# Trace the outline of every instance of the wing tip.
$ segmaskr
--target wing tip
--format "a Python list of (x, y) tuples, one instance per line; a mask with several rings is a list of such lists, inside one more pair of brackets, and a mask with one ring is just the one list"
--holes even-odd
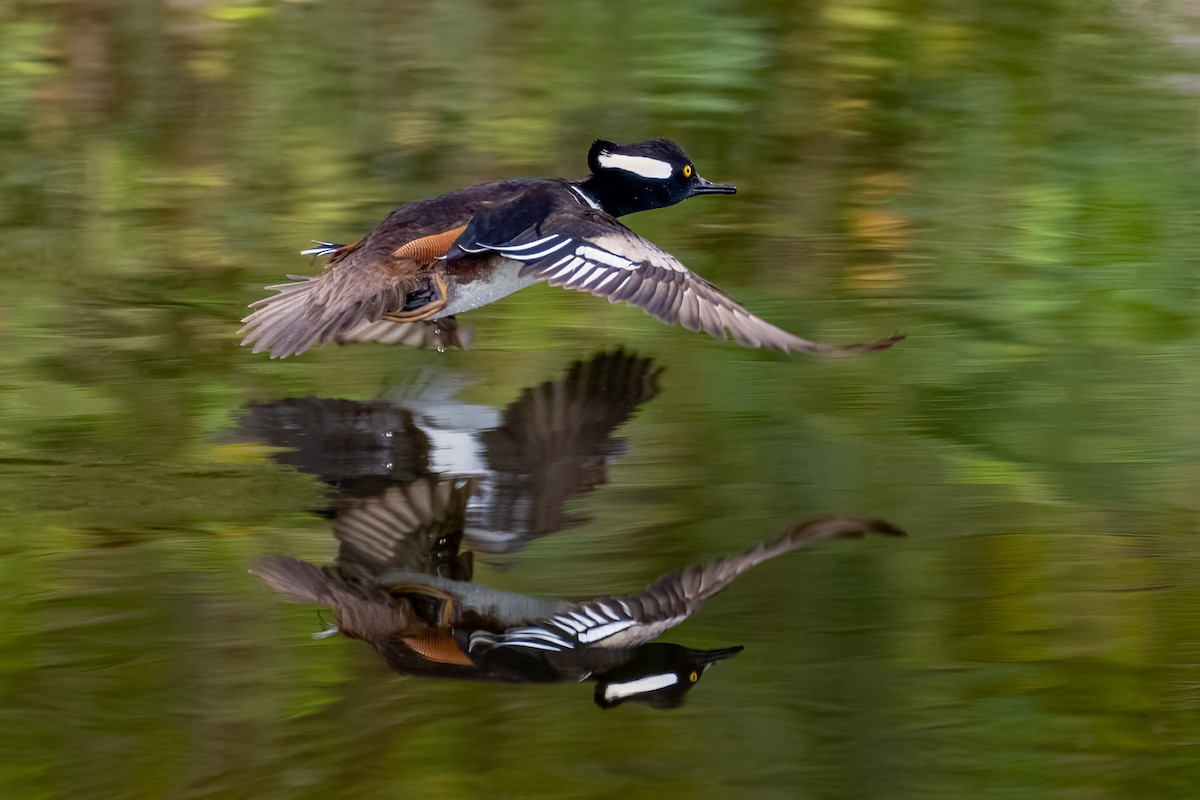
[(898, 332), (872, 342), (845, 344), (831, 344), (811, 341), (789, 334), (787, 339), (781, 341), (763, 340), (760, 345), (786, 353), (798, 352), (819, 357), (832, 359), (856, 357), (865, 354), (889, 349), (907, 337), (903, 334)]
[(797, 523), (780, 537), (780, 541), (788, 542), (788, 549), (799, 548), (822, 540), (833, 539), (862, 539), (870, 535), (878, 535), (893, 538), (907, 538), (908, 534), (901, 528), (881, 518), (861, 515), (843, 514), (832, 514), (813, 518)]

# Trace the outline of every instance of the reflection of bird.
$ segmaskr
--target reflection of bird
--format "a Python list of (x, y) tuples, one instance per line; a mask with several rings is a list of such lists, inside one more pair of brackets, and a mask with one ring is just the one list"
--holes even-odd
[(630, 699), (674, 706), (712, 663), (735, 654), (740, 648), (702, 652), (651, 641), (683, 621), (743, 572), (766, 560), (825, 539), (855, 537), (868, 533), (904, 535), (882, 520), (856, 516), (829, 516), (799, 524), (774, 541), (761, 544), (741, 554), (714, 559), (661, 578), (641, 591), (577, 601), (543, 599), (491, 589), (471, 582), (473, 559), (460, 548), (469, 484), (419, 481), (403, 489), (396, 487), (339, 509), (332, 530), (340, 545), (335, 566), (322, 567), (281, 555), (258, 562), (251, 570), (277, 590), (298, 601), (327, 605), (333, 610), (340, 634), (370, 642), (395, 670), (408, 674), (493, 681), (530, 682), (596, 679), (598, 703), (607, 707)]
[(559, 179), (516, 179), (483, 184), (397, 208), (367, 236), (349, 245), (324, 243), (304, 253), (329, 256), (322, 274), (271, 287), (279, 293), (252, 303), (253, 312), (243, 320), (244, 343), (279, 358), (301, 353), (316, 343), (363, 340), (443, 346), (465, 346), (453, 315), (483, 306), (539, 281), (639, 306), (669, 325), (675, 323), (724, 339), (727, 330), (740, 345), (837, 357), (890, 347), (898, 336), (863, 345), (832, 346), (801, 339), (756, 317), (669, 254), (616, 221), (620, 215), (668, 206), (697, 195), (734, 193), (736, 188), (703, 180), (681, 147), (665, 139), (655, 139), (625, 146), (597, 140), (588, 153), (591, 176), (579, 182)]
[(338, 503), (361, 494), (372, 495), (391, 485), (404, 485), (422, 477), (471, 478), (474, 488), (467, 513), (468, 535), (479, 550), (504, 553), (520, 548), (527, 540), (561, 530), (579, 521), (567, 515), (566, 503), (605, 482), (609, 461), (624, 450), (624, 441), (611, 435), (640, 405), (657, 395), (660, 368), (652, 361), (618, 350), (573, 363), (562, 378), (525, 389), (503, 412), (487, 406), (465, 404), (433, 389), (407, 400), (362, 402), (322, 398), (302, 398), (250, 404), (239, 426), (238, 436), (290, 449), (273, 454), (276, 460), (318, 476), (339, 490)]

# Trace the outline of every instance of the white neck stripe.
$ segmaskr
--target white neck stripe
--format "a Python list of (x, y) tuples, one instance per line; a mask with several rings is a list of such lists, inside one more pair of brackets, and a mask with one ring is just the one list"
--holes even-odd
[(600, 206), (593, 198), (580, 188), (572, 184), (568, 184), (568, 188), (572, 190), (585, 204), (596, 210), (601, 210)]
[(645, 178), (664, 179), (669, 178), (673, 172), (671, 164), (655, 158), (614, 154), (602, 151), (598, 156), (598, 162), (603, 167), (628, 171)]

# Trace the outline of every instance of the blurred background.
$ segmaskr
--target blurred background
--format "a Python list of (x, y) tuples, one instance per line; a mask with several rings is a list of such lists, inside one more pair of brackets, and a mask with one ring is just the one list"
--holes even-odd
[[(0, 794), (6, 798), (331, 797), (1193, 798), (1200, 783), (1199, 312), (1200, 5), (1190, 2), (828, 0), (667, 2), (88, 0), (0, 1)], [(463, 402), (499, 409), (598, 351), (619, 347), (656, 361), (660, 392), (617, 432), (627, 442), (596, 490), (570, 502), (579, 525), (477, 566), (482, 583), (557, 597), (631, 590), (699, 558), (742, 550), (815, 513), (877, 514), (910, 531), (907, 541), (836, 542), (758, 567), (665, 638), (697, 648), (745, 645), (745, 653), (716, 667), (679, 710), (593, 708), (588, 687), (475, 685), (398, 677), (363, 643), (308, 638), (321, 624), (311, 608), (287, 604), (245, 571), (253, 558), (280, 551), (328, 564), (334, 557), (322, 484), (232, 434), (247, 403), (308, 396), (370, 400), (452, 380)], [(737, 184), (738, 196), (703, 198), (626, 221), (771, 322), (822, 342), (868, 341), (899, 330), (909, 337), (891, 351), (834, 363), (745, 350), (584, 295), (538, 286), (470, 314), (476, 345), (469, 352), (327, 346), (281, 362), (238, 346), (238, 320), (267, 283), (318, 268), (296, 253), (314, 239), (353, 241), (399, 203), (513, 175), (581, 177), (593, 138), (633, 141), (654, 136), (679, 140), (707, 179)]]

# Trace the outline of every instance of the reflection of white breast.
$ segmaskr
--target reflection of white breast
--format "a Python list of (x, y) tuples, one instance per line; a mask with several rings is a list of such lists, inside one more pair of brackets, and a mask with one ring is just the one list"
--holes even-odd
[(535, 277), (519, 277), (518, 273), (523, 264), (509, 259), (497, 258), (493, 262), (496, 266), (488, 275), (467, 283), (453, 284), (448, 287), (448, 303), (446, 308), (439, 314), (438, 318), (468, 311), (488, 304), (537, 282)]
[(480, 506), (486, 508), (492, 502), (495, 491), (493, 473), (486, 460), (481, 435), (484, 431), (498, 428), (501, 423), (501, 411), (490, 406), (474, 405), (447, 399), (431, 391), (428, 400), (411, 401), (408, 405), (418, 426), (427, 437), (430, 445), (429, 469), (443, 477), (470, 478), (474, 482), (467, 508), (468, 518), (475, 517)]
[(448, 476), (463, 477), (474, 477), (488, 472), (480, 437), (482, 432), (500, 426), (500, 411), (490, 406), (475, 405), (453, 401), (445, 404), (413, 402), (409, 405), (418, 426), (428, 437), (430, 445), (429, 467), (433, 472)]

